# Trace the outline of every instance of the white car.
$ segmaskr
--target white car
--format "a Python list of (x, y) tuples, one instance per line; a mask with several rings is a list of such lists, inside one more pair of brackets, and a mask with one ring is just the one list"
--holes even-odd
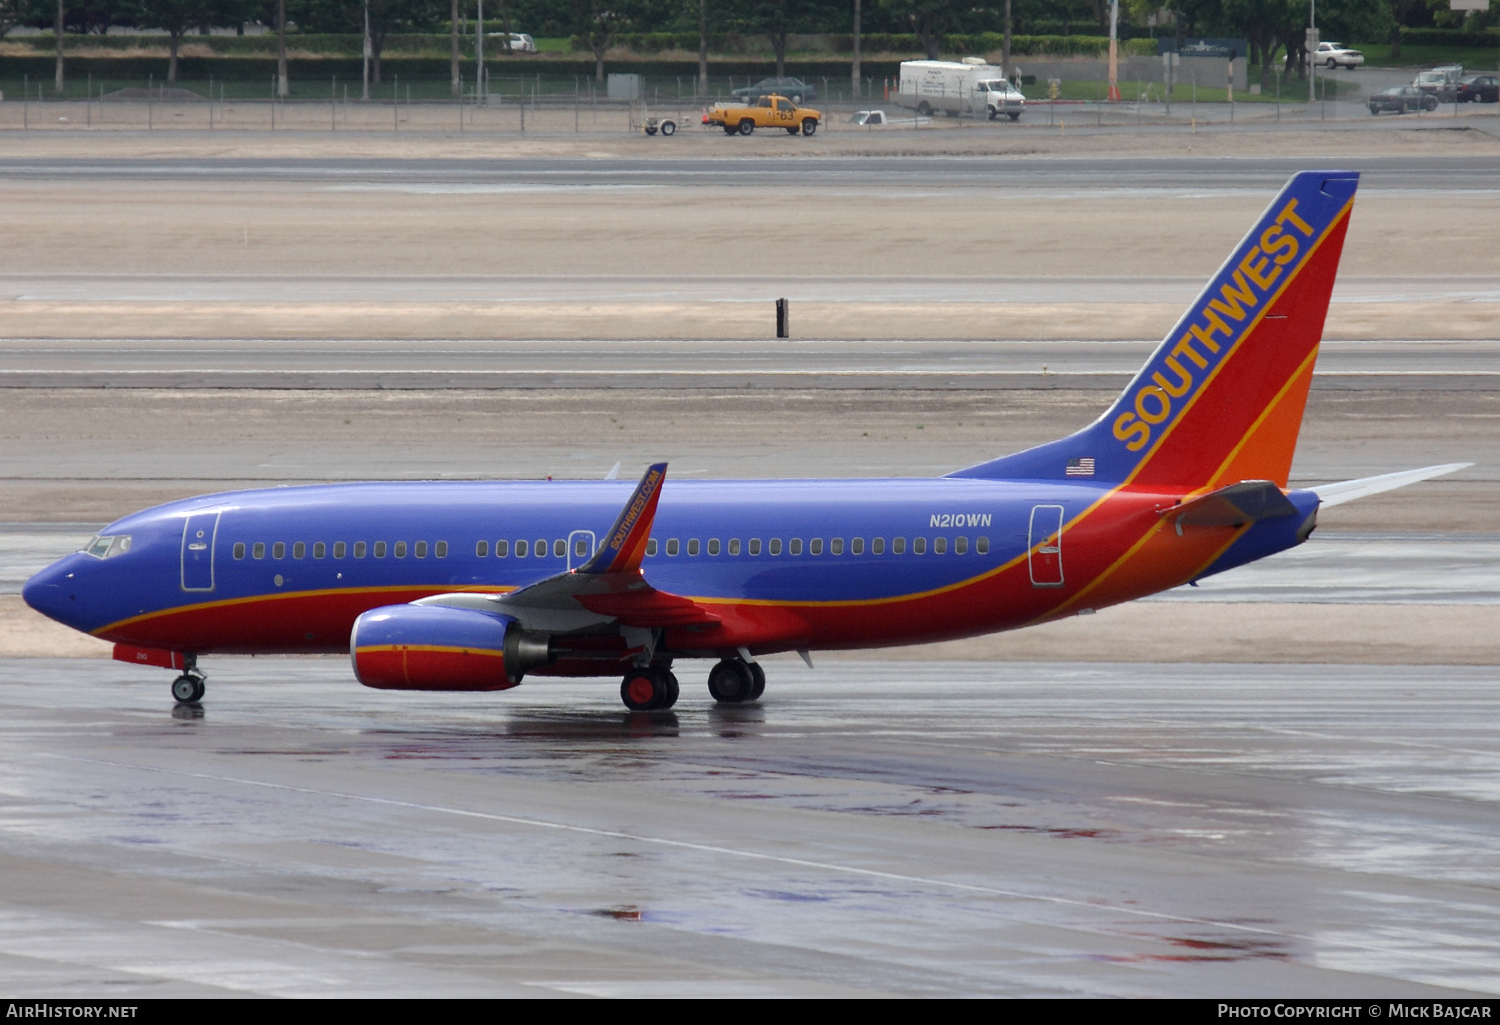
[(849, 121), (854, 125), (870, 129), (914, 128), (929, 125), (934, 121), (931, 117), (912, 117), (892, 118), (882, 110), (865, 110), (856, 112)]
[[(512, 52), (529, 53), (537, 52), (533, 37), (525, 33), (510, 33), (508, 36), (509, 48)], [(486, 34), (487, 38), (505, 40), (508, 34), (491, 32)]]
[(1349, 48), (1338, 42), (1325, 41), (1319, 43), (1313, 60), (1316, 64), (1325, 66), (1331, 69), (1341, 66), (1348, 68), (1355, 68), (1363, 65), (1365, 60), (1361, 51)]

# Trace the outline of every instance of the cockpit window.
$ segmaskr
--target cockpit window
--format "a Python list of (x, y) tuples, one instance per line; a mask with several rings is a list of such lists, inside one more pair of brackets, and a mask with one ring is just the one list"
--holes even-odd
[(101, 535), (91, 538), (81, 551), (97, 558), (103, 559), (110, 558), (122, 554), (130, 549), (132, 539), (130, 535), (115, 535), (109, 536)]

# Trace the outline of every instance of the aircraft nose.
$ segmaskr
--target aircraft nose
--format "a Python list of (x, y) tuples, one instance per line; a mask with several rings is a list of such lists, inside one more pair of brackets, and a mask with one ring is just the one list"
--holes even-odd
[(50, 618), (70, 625), (70, 612), (76, 608), (76, 582), (74, 560), (70, 557), (58, 561), (30, 578), (22, 587), (22, 597), (28, 606)]

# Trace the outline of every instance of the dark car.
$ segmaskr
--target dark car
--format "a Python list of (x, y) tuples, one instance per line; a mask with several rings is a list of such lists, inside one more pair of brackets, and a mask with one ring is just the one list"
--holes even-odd
[(732, 95), (737, 99), (750, 103), (754, 103), (764, 96), (777, 95), (784, 96), (796, 104), (817, 99), (817, 89), (797, 78), (772, 78), (765, 79), (753, 85), (733, 90)]
[(1469, 75), (1459, 81), (1457, 91), (1457, 102), (1500, 102), (1500, 75)]
[(1384, 111), (1393, 111), (1400, 114), (1418, 110), (1436, 110), (1439, 99), (1412, 85), (1391, 87), (1371, 95), (1367, 101), (1371, 114), (1378, 114)]

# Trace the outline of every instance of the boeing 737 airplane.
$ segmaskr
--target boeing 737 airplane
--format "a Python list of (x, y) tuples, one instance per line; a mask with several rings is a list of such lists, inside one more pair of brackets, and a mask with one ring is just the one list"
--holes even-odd
[(630, 710), (671, 708), (678, 696), (674, 658), (715, 658), (707, 688), (719, 703), (756, 700), (766, 684), (756, 656), (779, 652), (886, 647), (966, 637), (1058, 620), (1189, 583), (1301, 544), (1314, 530), (1319, 509), (1449, 472), (1467, 464), (1433, 467), (1308, 489), (1288, 489), (1288, 477), (1357, 184), (1353, 171), (1301, 172), (1288, 183), (1119, 398), (1096, 423), (1060, 440), (933, 479), (668, 481), (666, 463), (651, 466), (635, 486), (618, 481), (352, 483), (223, 493), (174, 502), (125, 517), (24, 585), (26, 603), (57, 621), (114, 643), (115, 659), (181, 671), (171, 690), (181, 703), (204, 697), (200, 657), (220, 653), (349, 653), (359, 682), (374, 688), (441, 691), (503, 690), (532, 675), (613, 676)]

